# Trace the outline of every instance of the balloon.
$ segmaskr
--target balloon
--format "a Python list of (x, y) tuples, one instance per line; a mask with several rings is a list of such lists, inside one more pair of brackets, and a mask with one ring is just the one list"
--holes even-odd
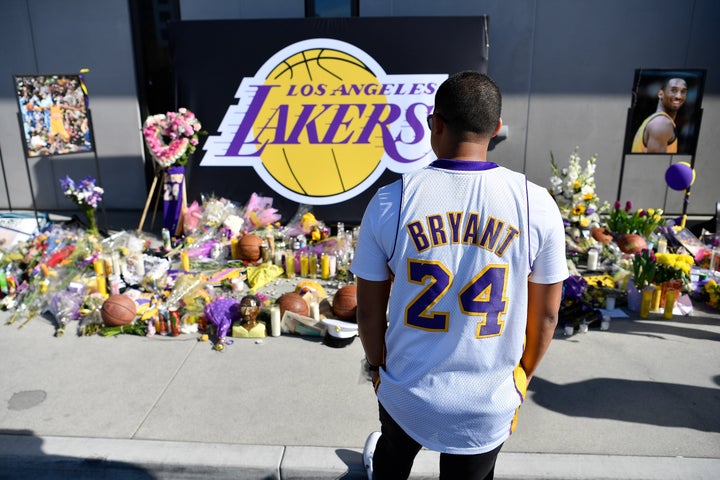
[(694, 183), (696, 175), (694, 170), (690, 164), (686, 162), (679, 162), (674, 164), (673, 164), (666, 170), (665, 177), (666, 183), (671, 189), (678, 190), (686, 190)]

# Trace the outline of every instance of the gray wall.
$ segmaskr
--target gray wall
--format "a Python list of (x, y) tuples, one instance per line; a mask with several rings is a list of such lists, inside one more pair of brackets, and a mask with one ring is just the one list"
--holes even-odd
[[(85, 76), (88, 87), (100, 174), (105, 191), (105, 206), (109, 209), (142, 209), (146, 196), (144, 164), (129, 13), (127, 0), (72, 0), (64, 1), (42, 0), (1, 0), (0, 7), (0, 143), (11, 205), (8, 205), (4, 182), (0, 183), (0, 208), (29, 209), (33, 207), (17, 116), (18, 112), (12, 81), (12, 74), (59, 73), (78, 73), (83, 67), (91, 69)], [(37, 206), (41, 210), (74, 209), (74, 204), (63, 197), (58, 180), (67, 174), (78, 180), (88, 175), (97, 176), (95, 156), (91, 153), (40, 159), (34, 157), (28, 161)]]
[[(704, 113), (695, 163), (697, 176), (688, 210), (690, 214), (712, 215), (719, 200), (720, 166), (716, 152), (720, 151), (720, 57), (720, 2), (714, 0), (451, 0), (360, 0), (361, 16), (490, 15), (490, 73), (505, 92), (503, 118), (509, 129), (509, 137), (490, 154), (491, 160), (524, 172), (535, 182), (548, 186), (550, 151), (562, 164), (577, 145), (582, 159), (598, 154), (597, 180), (599, 198), (613, 202), (618, 194), (626, 118), (635, 68), (707, 68)], [(87, 77), (107, 208), (143, 208), (146, 192), (128, 8), (124, 0), (64, 0), (4, 0), (0, 5), (0, 79), (0, 119), (0, 142), (13, 208), (32, 207), (17, 121), (17, 111), (10, 79), (12, 73), (75, 72), (84, 67), (92, 68)], [(689, 157), (626, 156), (621, 198), (644, 208), (662, 208), (675, 214), (682, 210), (683, 193), (665, 188), (664, 173), (670, 162), (689, 161)], [(230, 18), (296, 18), (305, 15), (302, 0), (180, 0), (183, 20)], [(92, 154), (31, 162), (39, 207), (50, 209), (67, 205), (55, 184), (68, 168), (78, 176), (95, 172)], [(453, 31), (417, 32), (418, 49), (426, 42), (443, 42)], [(0, 209), (8, 202), (0, 193)]]

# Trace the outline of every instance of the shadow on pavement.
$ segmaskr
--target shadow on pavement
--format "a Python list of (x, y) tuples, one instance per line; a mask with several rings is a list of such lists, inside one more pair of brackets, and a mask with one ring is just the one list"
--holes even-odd
[[(679, 317), (672, 323), (664, 323), (657, 321), (650, 321), (636, 320), (624, 321), (622, 328), (616, 330), (612, 329), (607, 333), (617, 333), (635, 335), (661, 339), (665, 339), (664, 335), (683, 337), (697, 340), (720, 341), (720, 334), (700, 328), (704, 325), (712, 325), (716, 326), (720, 324), (720, 320), (702, 317)], [(688, 325), (687, 327), (679, 326), (678, 323), (684, 323)], [(618, 320), (618, 324), (623, 320)]]
[(33, 431), (0, 429), (0, 480), (17, 480), (22, 479), (45, 480), (58, 480), (71, 478), (75, 480), (94, 480), (100, 478), (104, 478), (116, 480), (147, 480), (156, 478), (151, 473), (141, 467), (123, 462), (113, 461), (100, 458), (86, 458), (47, 454), (43, 450), (43, 439), (34, 435)]
[(720, 417), (714, 415), (720, 402), (720, 389), (656, 382), (607, 378), (597, 378), (564, 385), (554, 383), (536, 376), (529, 386), (533, 402), (547, 409), (570, 416), (606, 419), (670, 427), (682, 427), (708, 432), (720, 432)]
[(336, 449), (335, 452), (340, 460), (347, 465), (347, 472), (338, 478), (338, 480), (345, 480), (366, 479), (367, 475), (363, 466), (363, 454), (356, 451), (345, 449)]

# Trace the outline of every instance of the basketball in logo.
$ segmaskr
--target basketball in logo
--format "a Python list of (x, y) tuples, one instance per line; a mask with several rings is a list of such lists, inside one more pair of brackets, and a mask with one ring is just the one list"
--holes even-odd
[(362, 62), (350, 54), (335, 49), (323, 48), (311, 48), (294, 53), (275, 66), (266, 77), (265, 85), (274, 86), (265, 102), (265, 107), (254, 123), (253, 130), (256, 140), (265, 147), (260, 154), (263, 166), (276, 181), (292, 191), (304, 196), (325, 197), (337, 195), (357, 187), (373, 173), (381, 162), (384, 151), (381, 127), (377, 124), (390, 114), (388, 110), (382, 110), (379, 118), (369, 120), (373, 114), (378, 115), (379, 107), (387, 107), (387, 96), (378, 93), (379, 83), (374, 73)]

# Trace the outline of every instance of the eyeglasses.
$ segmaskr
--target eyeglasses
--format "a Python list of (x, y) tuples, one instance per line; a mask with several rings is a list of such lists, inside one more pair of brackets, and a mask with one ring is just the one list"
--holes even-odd
[(434, 114), (429, 114), (426, 119), (429, 130), (432, 130), (433, 120), (433, 118), (435, 114), (433, 113)]
[(448, 123), (448, 121), (446, 117), (437, 112), (428, 115), (426, 119), (427, 123), (429, 129), (432, 130), (433, 124), (433, 116), (437, 116), (443, 119), (443, 122)]

